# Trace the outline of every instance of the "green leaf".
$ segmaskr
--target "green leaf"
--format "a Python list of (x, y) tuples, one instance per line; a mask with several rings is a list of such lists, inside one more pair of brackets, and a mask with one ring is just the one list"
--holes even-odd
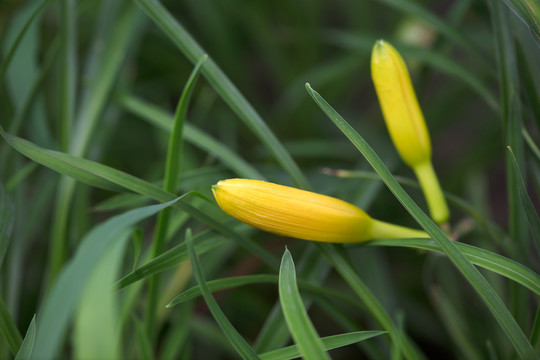
[(503, 0), (507, 6), (511, 9), (530, 30), (534, 37), (536, 41), (537, 46), (540, 46), (540, 2), (536, 0)]
[[(67, 175), (91, 186), (117, 191), (128, 190), (144, 195), (155, 200), (163, 202), (175, 199), (176, 195), (163, 190), (155, 185), (113, 168), (88, 160), (63, 153), (42, 148), (28, 141), (6, 133), (0, 125), (0, 134), (11, 146), (24, 155), (37, 162), (63, 174)], [(269, 265), (274, 268), (278, 268), (277, 259), (259, 245), (246, 239), (213, 217), (191, 205), (182, 199), (174, 204), (173, 206), (186, 212), (197, 219), (211, 226), (220, 232), (237, 241), (244, 247), (261, 258)]]
[[(189, 256), (186, 243), (182, 241), (182, 243), (168, 250), (159, 256), (153, 259), (125, 276), (116, 283), (116, 287), (120, 289), (132, 284), (147, 277), (166, 270), (190, 258)], [(197, 254), (203, 254), (223, 244), (227, 240), (211, 231), (206, 231), (196, 235), (193, 239), (196, 249)]]
[(76, 313), (74, 330), (73, 335), (74, 357), (81, 359), (85, 358), (92, 359), (121, 359), (120, 335), (118, 303), (117, 294), (114, 290), (113, 285), (121, 265), (126, 242), (119, 241), (108, 248), (107, 253), (103, 254), (95, 268), (91, 273), (84, 290)]
[[(326, 351), (349, 345), (375, 337), (385, 333), (384, 331), (358, 331), (354, 332), (325, 337), (321, 338), (323, 346)], [(297, 345), (293, 345), (287, 347), (263, 353), (259, 355), (262, 360), (288, 360), (297, 358), (302, 356), (302, 355)]]
[(18, 353), (15, 358), (15, 360), (26, 360), (30, 359), (34, 347), (36, 332), (36, 315), (34, 315), (29, 326), (26, 334)]
[[(268, 274), (258, 274), (256, 275), (251, 275), (225, 278), (208, 281), (207, 284), (211, 292), (254, 284), (277, 284), (279, 280), (278, 275)], [(299, 288), (309, 294), (321, 297), (330, 297), (338, 299), (357, 307), (362, 306), (357, 301), (342, 293), (334, 290), (328, 289), (327, 287), (315, 285), (307, 281), (297, 280)], [(200, 286), (195, 286), (184, 291), (173, 299), (166, 307), (171, 307), (192, 300), (201, 295)]]
[(151, 341), (148, 334), (145, 329), (141, 321), (139, 321), (134, 315), (133, 319), (135, 326), (137, 345), (139, 351), (138, 353), (141, 359), (146, 360), (150, 360), (155, 359), (152, 352), (152, 348)]
[[(190, 100), (198, 77), (203, 65), (206, 62), (207, 56), (203, 55), (196, 64), (185, 85), (182, 93), (178, 102), (172, 130), (169, 140), (165, 168), (165, 176), (162, 189), (173, 194), (177, 187), (178, 175), (180, 167), (180, 163), (183, 156), (182, 149), (184, 125)], [(155, 320), (158, 306), (159, 286), (160, 279), (157, 274), (150, 279), (149, 286), (149, 292), (146, 315), (146, 326), (149, 334), (155, 332)], [(152, 253), (153, 259), (164, 252), (166, 239), (169, 226), (169, 210), (167, 209), (159, 214), (153, 240)]]
[(192, 264), (194, 275), (201, 288), (201, 291), (207, 305), (214, 318), (226, 337), (234, 348), (243, 359), (260, 359), (242, 336), (240, 335), (227, 318), (217, 303), (210, 291), (207, 285), (195, 251), (190, 229), (188, 229), (186, 233), (186, 241), (190, 260)]
[(520, 356), (525, 357), (535, 352), (521, 329), (493, 288), (452, 241), (446, 235), (416, 204), (395, 179), (382, 161), (364, 139), (314, 90), (307, 83), (305, 88), (319, 106), (334, 123), (350, 140), (364, 156), (377, 173), (382, 177), (384, 182), (394, 195), (419, 224), (437, 243), (478, 294), (495, 318)]
[(16, 40), (14, 42), (11, 46), (7, 53), (6, 57), (2, 60), (2, 64), (0, 67), (0, 83), (4, 83), (3, 82), (4, 75), (16, 51), (26, 32), (35, 19), (40, 13), (50, 0), (43, 0), (40, 4), (32, 13), (17, 36)]
[[(540, 296), (540, 276), (532, 270), (517, 262), (487, 250), (470, 245), (456, 242), (455, 244), (464, 255), (474, 264), (496, 273), (517, 282)], [(430, 239), (382, 239), (368, 243), (369, 246), (379, 246), (406, 247), (444, 253), (441, 247)]]
[(326, 352), (323, 344), (308, 316), (300, 295), (296, 281), (296, 274), (292, 257), (288, 249), (286, 249), (283, 255), (279, 275), (279, 296), (284, 316), (288, 327), (295, 342), (298, 346), (299, 350), (301, 356), (307, 359), (331, 359)]
[(23, 340), (21, 335), (6, 305), (0, 296), (0, 332), (6, 341), (12, 354), (17, 354), (21, 345)]
[[(203, 70), (203, 74), (216, 91), (238, 116), (255, 134), (266, 146), (290, 176), (298, 187), (309, 188), (308, 182), (292, 158), (260, 116), (213, 60), (210, 57)], [(198, 59), (206, 53), (182, 26), (159, 2), (151, 0), (135, 0), (155, 24), (166, 34), (191, 62), (195, 63)]]
[(130, 230), (129, 228), (139, 221), (153, 215), (177, 201), (177, 199), (167, 203), (149, 206), (131, 211), (114, 217), (92, 229), (81, 242), (74, 256), (61, 271), (55, 284), (46, 298), (39, 313), (35, 347), (31, 358), (53, 358), (58, 357), (58, 350), (72, 314), (80, 300), (91, 273), (98, 263), (111, 248), (115, 241), (120, 242), (125, 241), (128, 237)]

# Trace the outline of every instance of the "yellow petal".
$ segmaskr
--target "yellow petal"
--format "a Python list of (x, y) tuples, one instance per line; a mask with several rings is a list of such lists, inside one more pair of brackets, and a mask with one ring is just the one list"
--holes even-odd
[(358, 242), (370, 240), (377, 236), (384, 237), (423, 237), (427, 236), (424, 232), (400, 227), (375, 220), (359, 208), (342, 200), (327, 196), (294, 188), (257, 180), (239, 179), (222, 180), (212, 187), (215, 198), (221, 208), (229, 215), (243, 222), (260, 229), (277, 234), (307, 240), (340, 243)]
[(431, 157), (431, 145), (428, 132), (423, 115), (417, 100), (406, 65), (398, 52), (390, 44), (380, 39), (375, 45), (372, 52), (371, 65), (372, 77), (386, 124), (392, 139), (402, 159), (411, 167), (430, 161)]

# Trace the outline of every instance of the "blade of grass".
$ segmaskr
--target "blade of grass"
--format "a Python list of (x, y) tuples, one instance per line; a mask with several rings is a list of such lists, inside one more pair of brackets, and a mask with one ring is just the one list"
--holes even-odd
[[(487, 250), (463, 243), (454, 243), (472, 263), (512, 280), (532, 291), (540, 296), (540, 276), (532, 270), (517, 262)], [(369, 243), (366, 245), (374, 246), (406, 247), (431, 251), (444, 254), (441, 247), (430, 239), (381, 239)]]
[(4, 78), (5, 73), (16, 51), (26, 32), (35, 19), (40, 13), (50, 0), (43, 0), (40, 4), (32, 13), (28, 19), (25, 23), (22, 29), (8, 51), (6, 58), (2, 62), (0, 66), (0, 83), (2, 83)]
[(227, 318), (214, 298), (208, 287), (196, 254), (190, 229), (186, 230), (186, 242), (190, 259), (191, 261), (194, 275), (201, 288), (201, 291), (206, 303), (214, 318), (233, 347), (243, 359), (257, 359), (259, 358), (243, 337), (239, 334)]
[[(517, 63), (515, 49), (509, 19), (508, 9), (497, 0), (490, 0), (490, 4), (493, 21), (493, 30), (495, 37), (495, 47), (497, 58), (500, 89), (500, 101), (502, 108), (502, 117), (504, 140), (504, 145), (512, 147), (520, 169), (524, 169), (523, 142), (521, 135), (522, 113), (519, 97), (519, 78), (516, 66)], [(509, 226), (512, 239), (520, 244), (522, 253), (526, 248), (526, 232), (525, 217), (520, 202), (518, 188), (518, 181), (513, 170), (513, 163), (509, 153), (507, 152), (506, 161), (507, 188), (509, 209)]]
[(155, 214), (180, 199), (176, 199), (167, 203), (149, 206), (131, 211), (114, 217), (92, 229), (81, 242), (74, 256), (61, 271), (55, 284), (44, 301), (39, 315), (35, 346), (32, 358), (37, 359), (58, 357), (58, 349), (61, 343), (69, 321), (76, 306), (79, 302), (92, 270), (96, 267), (99, 261), (110, 249), (111, 244), (128, 240), (131, 226), (140, 221)]
[[(111, 34), (102, 58), (100, 60), (100, 69), (91, 82), (87, 95), (84, 99), (77, 115), (77, 124), (68, 147), (71, 154), (77, 156), (82, 156), (86, 151), (96, 125), (108, 98), (117, 75), (121, 71), (121, 66), (126, 55), (130, 44), (135, 32), (137, 16), (137, 9), (129, 4), (117, 21), (115, 28)], [(67, 231), (68, 221), (75, 184), (74, 180), (63, 177), (59, 183), (52, 229), (52, 239), (50, 243), (49, 260), (49, 287), (52, 285), (67, 256)]]
[[(330, 350), (353, 344), (378, 336), (385, 333), (384, 331), (357, 331), (359, 332), (354, 332), (325, 337), (321, 338), (322, 343), (325, 350)], [(293, 345), (287, 347), (267, 352), (259, 355), (262, 360), (288, 360), (301, 357), (302, 355), (297, 345)]]
[(308, 359), (330, 359), (316, 330), (308, 316), (300, 295), (296, 281), (296, 273), (291, 255), (288, 249), (285, 249), (280, 268), (279, 275), (279, 295), (283, 313), (288, 327), (294, 340), (298, 347), (301, 356)]
[(148, 334), (145, 330), (145, 328), (141, 321), (139, 321), (134, 315), (133, 320), (135, 324), (135, 329), (137, 342), (138, 354), (142, 360), (150, 360), (154, 359), (152, 349), (152, 345)]
[[(207, 55), (203, 55), (197, 62), (186, 83), (178, 102), (173, 124), (173, 128), (169, 138), (164, 177), (163, 190), (173, 194), (176, 191), (182, 154), (182, 149), (184, 125), (186, 121), (187, 112), (191, 97), (201, 70), (207, 59)], [(146, 329), (149, 335), (155, 334), (156, 318), (159, 294), (159, 286), (160, 276), (157, 274), (150, 278), (149, 287), (149, 292), (146, 315)], [(166, 209), (159, 214), (153, 240), (152, 257), (154, 258), (160, 255), (165, 249), (165, 242), (169, 224), (169, 211)]]
[(17, 354), (21, 346), (23, 339), (13, 319), (8, 310), (4, 301), (0, 296), (0, 332), (6, 341), (8, 345), (9, 349), (13, 355)]
[[(206, 282), (211, 292), (254, 284), (277, 284), (279, 280), (278, 275), (268, 274), (257, 274), (213, 280)], [(306, 281), (297, 280), (298, 286), (309, 295), (316, 295), (326, 297), (332, 297), (336, 299), (339, 299), (353, 306), (359, 306), (358, 302), (352, 299), (348, 296), (340, 292), (329, 289), (324, 286), (318, 286)], [(196, 298), (201, 295), (200, 286), (195, 286), (184, 291), (173, 299), (166, 307), (170, 307), (187, 302)]]
[(34, 347), (36, 332), (36, 315), (34, 315), (28, 328), (25, 337), (19, 350), (14, 360), (26, 360), (30, 359)]
[(540, 46), (540, 2), (533, 0), (503, 0), (506, 5), (513, 11), (530, 30), (534, 36), (537, 45)]
[(61, 70), (60, 79), (60, 122), (59, 130), (60, 151), (68, 151), (69, 139), (71, 132), (72, 122), (74, 118), (76, 93), (77, 66), (76, 59), (76, 38), (77, 34), (75, 4), (75, 0), (60, 0), (61, 35), (62, 41), (60, 65)]
[[(223, 143), (219, 142), (188, 122), (185, 126), (185, 140), (215, 156), (234, 171), (241, 177), (252, 179), (264, 180), (265, 178), (262, 174)], [(159, 108), (132, 96), (124, 94), (120, 94), (116, 98), (120, 105), (128, 111), (157, 126), (166, 131), (172, 131), (173, 123), (173, 118), (168, 114)]]
[(492, 287), (459, 249), (446, 235), (418, 206), (394, 178), (388, 169), (366, 141), (312, 88), (306, 83), (306, 88), (308, 92), (323, 111), (348, 138), (363, 155), (378, 174), (382, 177), (384, 182), (394, 195), (425, 231), (432, 237), (475, 290), (491, 312), (505, 333), (520, 357), (527, 357), (534, 353), (531, 345), (516, 321)]
[[(526, 172), (523, 147), (523, 139), (521, 135), (521, 127), (523, 123), (519, 77), (516, 52), (510, 18), (510, 11), (500, 0), (489, 0), (489, 4), (492, 21), (494, 44), (498, 68), (498, 76), (500, 92), (500, 101), (502, 109), (502, 127), (505, 146), (510, 146), (513, 150), (520, 169)], [(511, 248), (516, 259), (524, 260), (528, 258), (528, 242), (527, 220), (520, 199), (518, 180), (513, 169), (513, 163), (509, 153), (505, 151), (506, 169), (506, 183), (508, 207), (508, 218), (509, 234), (515, 245)], [(527, 296), (523, 289), (518, 288), (511, 284), (510, 293), (510, 307), (517, 322), (523, 327), (527, 326), (528, 318), (527, 314), (528, 302)]]
[(80, 359), (121, 359), (120, 335), (118, 319), (119, 315), (117, 294), (114, 290), (113, 285), (119, 271), (126, 245), (125, 241), (120, 241), (111, 245), (106, 253), (99, 259), (98, 263), (91, 273), (81, 296), (81, 300), (75, 315), (73, 335), (74, 357)]
[[(26, 140), (7, 134), (0, 125), (0, 135), (19, 152), (33, 160), (54, 170), (90, 185), (106, 189), (120, 191), (129, 190), (161, 202), (169, 201), (176, 198), (176, 195), (167, 192), (155, 185), (105, 165), (81, 158), (76, 157), (63, 153), (42, 148)], [(172, 206), (182, 210), (225, 235), (237, 241), (243, 247), (259, 257), (272, 268), (278, 269), (278, 260), (271, 254), (259, 245), (247, 239), (219, 221), (215, 217), (200, 210), (185, 201), (181, 200)]]
[[(309, 188), (309, 183), (287, 151), (260, 116), (213, 60), (210, 57), (203, 70), (203, 74), (216, 91), (237, 115), (255, 134), (265, 145), (274, 156), (277, 161), (289, 175), (297, 186), (301, 188)], [(132, 0), (139, 5), (150, 18), (173, 42), (191, 62), (195, 63), (205, 52), (182, 26), (159, 2), (150, 0)]]

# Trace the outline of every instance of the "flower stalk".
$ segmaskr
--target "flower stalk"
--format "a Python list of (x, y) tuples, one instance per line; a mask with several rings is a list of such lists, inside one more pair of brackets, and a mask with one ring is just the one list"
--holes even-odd
[(405, 163), (412, 168), (419, 181), (428, 205), (431, 216), (438, 224), (445, 224), (449, 218), (449, 210), (431, 162), (431, 144), (428, 130), (420, 107), (405, 63), (403, 59), (393, 46), (382, 40), (378, 40), (374, 46), (371, 61), (371, 73), (385, 122), (393, 142), (398, 152)]
[(347, 243), (362, 242), (380, 238), (424, 238), (429, 237), (425, 232), (380, 221), (372, 218), (361, 209), (351, 204), (339, 199), (324, 195), (258, 180), (240, 179), (229, 179), (217, 182), (212, 188), (215, 199), (224, 212), (241, 221), (262, 230), (277, 234), (306, 240), (337, 243)]

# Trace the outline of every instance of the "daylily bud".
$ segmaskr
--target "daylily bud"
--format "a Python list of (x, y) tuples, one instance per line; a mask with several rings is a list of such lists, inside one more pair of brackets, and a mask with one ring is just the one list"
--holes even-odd
[(239, 179), (222, 180), (212, 187), (213, 194), (220, 207), (229, 215), (243, 222), (260, 229), (277, 234), (307, 240), (338, 243), (346, 243), (367, 241), (376, 238), (430, 237), (424, 232), (391, 224), (373, 219), (360, 208), (339, 199), (307, 191), (257, 180)]
[(405, 62), (395, 48), (383, 40), (378, 40), (374, 46), (371, 61), (371, 69), (372, 77), (386, 124), (394, 144), (405, 163), (413, 169), (421, 185), (433, 219), (439, 223), (445, 223), (449, 217), (449, 211), (437, 178), (431, 163), (431, 145), (429, 135), (422, 112), (415, 94)]

